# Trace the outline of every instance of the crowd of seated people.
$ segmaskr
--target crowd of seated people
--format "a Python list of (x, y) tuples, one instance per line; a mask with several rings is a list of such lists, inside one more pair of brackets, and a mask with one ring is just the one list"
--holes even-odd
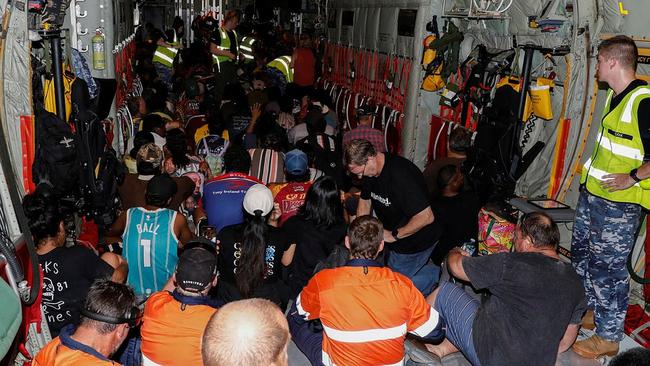
[[(571, 266), (561, 262), (556, 252), (559, 233), (556, 225), (546, 214), (528, 214), (517, 226), (513, 252), (474, 258), (458, 247), (476, 238), (478, 203), (465, 180), (461, 165), (470, 144), (469, 132), (459, 127), (450, 139), (450, 157), (438, 163), (426, 177), (412, 162), (388, 152), (381, 131), (372, 127), (374, 107), (369, 104), (358, 109), (359, 128), (345, 132), (328, 94), (316, 88), (318, 54), (308, 35), (302, 35), (294, 52), (282, 31), (283, 42), (249, 26), (245, 37), (256, 37), (251, 59), (237, 55), (239, 14), (228, 12), (221, 28), (209, 19), (198, 19), (194, 26), (196, 38), (191, 45), (176, 44), (149, 25), (140, 34), (138, 71), (145, 90), (131, 103), (138, 132), (129, 141), (123, 161), (129, 172), (119, 188), (121, 213), (94, 247), (65, 246), (66, 232), (56, 204), (39, 192), (26, 197), (24, 203), (44, 275), (42, 304), (54, 341), (43, 349), (33, 364), (63, 364), (82, 356), (91, 364), (196, 365), (287, 365), (287, 348), (291, 338), (313, 365), (401, 364), (410, 360), (404, 344), (407, 332), (419, 337), (434, 358), (460, 351), (472, 365), (553, 365), (558, 354), (567, 350), (575, 340), (585, 306), (584, 292)], [(448, 280), (448, 274), (488, 293), (480, 303)], [(177, 47), (181, 56), (168, 66), (155, 56), (161, 47)], [(293, 57), (291, 77), (270, 61), (282, 56)], [(103, 248), (107, 251), (100, 257), (93, 252)]]

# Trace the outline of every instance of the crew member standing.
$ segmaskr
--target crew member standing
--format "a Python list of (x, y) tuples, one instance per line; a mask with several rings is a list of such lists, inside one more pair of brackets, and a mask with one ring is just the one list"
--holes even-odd
[(237, 75), (237, 63), (239, 56), (239, 43), (237, 34), (235, 30), (239, 23), (239, 15), (235, 10), (231, 10), (225, 13), (222, 26), (217, 29), (213, 34), (210, 41), (210, 51), (212, 54), (214, 68), (218, 75), (216, 88), (217, 95), (222, 95), (226, 84), (236, 81)]
[(574, 343), (574, 351), (581, 356), (591, 358), (618, 354), (618, 343), (624, 338), (623, 328), (628, 302), (629, 279), (626, 267), (626, 259), (634, 245), (643, 209), (650, 209), (650, 168), (646, 151), (650, 151), (650, 87), (643, 81), (635, 78), (638, 51), (634, 41), (626, 36), (616, 36), (602, 42), (598, 48), (597, 78), (599, 82), (607, 83), (609, 87), (600, 129), (592, 154), (582, 168), (581, 189), (576, 211), (571, 250), (573, 265), (581, 278), (586, 291), (589, 309), (583, 320), (583, 327), (596, 327), (596, 335)]
[(440, 269), (429, 263), (429, 258), (440, 236), (440, 231), (434, 221), (434, 215), (429, 204), (424, 178), (418, 167), (408, 160), (399, 156), (376, 151), (372, 143), (364, 139), (354, 139), (345, 147), (345, 161), (349, 172), (361, 179), (363, 186), (356, 216), (370, 215), (372, 209), (384, 225), (384, 242), (389, 250), (387, 264), (392, 270), (406, 275), (425, 296), (431, 292), (439, 277)]

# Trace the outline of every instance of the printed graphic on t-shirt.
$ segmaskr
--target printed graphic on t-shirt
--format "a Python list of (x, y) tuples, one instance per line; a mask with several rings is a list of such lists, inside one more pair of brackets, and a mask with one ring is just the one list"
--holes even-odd
[(61, 311), (66, 304), (60, 297), (61, 292), (68, 289), (68, 285), (67, 281), (59, 281), (57, 278), (59, 274), (59, 263), (52, 261), (45, 261), (42, 265), (43, 273), (44, 271), (42, 302), (42, 308), (47, 319), (47, 321), (51, 323), (56, 322), (62, 323), (72, 319), (72, 315), (69, 309), (62, 313)]
[(371, 192), (371, 197), (373, 200), (378, 202), (387, 207), (391, 207), (391, 203), (389, 199), (381, 196), (374, 192)]
[[(266, 268), (264, 278), (265, 279), (274, 275), (274, 265), (276, 249), (276, 245), (267, 245), (265, 252), (265, 258)], [(237, 274), (240, 263), (241, 254), (241, 250), (242, 244), (239, 242), (234, 242), (233, 265), (233, 273)]]

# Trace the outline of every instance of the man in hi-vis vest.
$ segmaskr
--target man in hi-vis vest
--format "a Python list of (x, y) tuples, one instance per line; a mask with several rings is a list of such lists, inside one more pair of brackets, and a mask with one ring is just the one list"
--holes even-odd
[(237, 62), (240, 54), (238, 36), (235, 30), (239, 23), (239, 15), (235, 10), (231, 10), (225, 13), (222, 26), (217, 29), (212, 35), (210, 42), (210, 51), (212, 55), (214, 69), (218, 76), (217, 80), (216, 91), (218, 95), (222, 95), (225, 85), (236, 80), (237, 76)]
[(643, 208), (650, 209), (650, 142), (650, 88), (646, 82), (635, 78), (638, 51), (634, 41), (626, 36), (618, 36), (602, 41), (598, 48), (597, 81), (609, 84), (607, 98), (602, 115), (601, 125), (594, 146), (593, 152), (582, 168), (580, 193), (573, 229), (571, 255), (573, 264), (585, 287), (589, 309), (583, 318), (583, 327), (595, 329), (596, 334), (574, 344), (573, 350), (581, 356), (591, 358), (617, 354), (619, 342), (623, 339), (624, 321), (628, 304), (629, 276), (626, 267), (626, 260), (635, 243)]
[(176, 39), (166, 39), (165, 35), (161, 32), (157, 38), (157, 46), (152, 61), (159, 77), (165, 84), (169, 90), (171, 90), (172, 84), (172, 71), (174, 62), (178, 54), (181, 43)]

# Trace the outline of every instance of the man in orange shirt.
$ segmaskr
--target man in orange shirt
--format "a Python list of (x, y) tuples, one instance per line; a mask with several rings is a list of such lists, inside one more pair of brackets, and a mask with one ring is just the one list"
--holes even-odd
[(168, 366), (179, 365), (202, 365), (201, 352), (201, 338), (206, 325), (216, 310), (217, 304), (206, 295), (217, 282), (217, 255), (215, 245), (209, 240), (202, 238), (197, 238), (187, 243), (180, 257), (176, 271), (171, 280), (177, 284), (173, 292), (161, 291), (154, 294), (146, 301), (141, 332), (142, 340), (141, 351), (144, 366), (164, 365)]
[[(441, 339), (443, 321), (408, 278), (383, 266), (374, 260), (383, 248), (383, 226), (377, 219), (370, 216), (360, 216), (350, 224), (345, 244), (350, 251), (349, 259), (344, 266), (332, 269), (325, 269), (315, 275), (299, 295), (289, 317), (289, 324), (293, 340), (313, 364), (338, 365), (404, 364), (404, 339), (407, 332), (434, 342)], [(305, 321), (320, 319), (323, 328), (321, 345), (317, 340), (317, 333), (312, 332)]]
[(84, 306), (81, 312), (81, 319), (78, 327), (72, 324), (68, 325), (61, 329), (59, 336), (46, 345), (36, 356), (32, 364), (36, 366), (67, 365), (83, 366), (90, 365), (109, 365), (120, 366), (109, 358), (120, 346), (127, 336), (130, 328), (136, 326), (140, 318), (140, 313), (136, 305), (136, 297), (130, 286), (106, 280), (97, 280), (89, 289)]

